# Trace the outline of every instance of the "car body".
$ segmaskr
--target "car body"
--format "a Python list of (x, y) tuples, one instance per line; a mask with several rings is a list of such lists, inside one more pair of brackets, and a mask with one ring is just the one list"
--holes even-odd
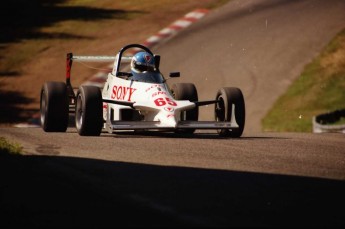
[[(198, 101), (198, 95), (195, 85), (191, 83), (176, 83), (171, 86), (167, 84), (166, 79), (159, 70), (160, 56), (153, 54), (149, 48), (139, 44), (130, 44), (122, 47), (116, 56), (75, 56), (71, 53), (67, 54), (66, 82), (45, 82), (41, 90), (41, 124), (44, 131), (49, 132), (61, 132), (66, 131), (71, 113), (75, 115), (75, 125), (79, 134), (83, 136), (98, 136), (104, 131), (115, 133), (119, 131), (167, 131), (179, 133), (193, 134), (196, 129), (216, 129), (220, 136), (231, 137), (240, 137), (243, 132), (245, 121), (245, 107), (243, 95), (240, 89), (235, 87), (223, 87), (218, 90), (214, 99), (203, 101)], [(108, 74), (107, 79), (102, 88), (92, 85), (82, 85), (77, 88), (73, 88), (70, 82), (72, 62), (77, 61), (114, 61), (113, 69)], [(138, 74), (130, 71), (129, 65), (134, 53), (140, 50), (150, 53), (155, 59), (155, 71)], [(215, 118), (211, 121), (198, 121), (199, 107), (210, 104), (214, 104)], [(169, 77), (180, 77), (180, 72), (171, 72)]]

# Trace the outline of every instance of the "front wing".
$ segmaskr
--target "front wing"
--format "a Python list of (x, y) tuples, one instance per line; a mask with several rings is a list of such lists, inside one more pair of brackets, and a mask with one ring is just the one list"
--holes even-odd
[(107, 124), (108, 131), (125, 130), (160, 130), (183, 129), (234, 129), (239, 128), (238, 124), (234, 121), (235, 122), (227, 122), (205, 121), (179, 121), (176, 126), (177, 127), (166, 126), (162, 125), (159, 121), (114, 121), (112, 122)]

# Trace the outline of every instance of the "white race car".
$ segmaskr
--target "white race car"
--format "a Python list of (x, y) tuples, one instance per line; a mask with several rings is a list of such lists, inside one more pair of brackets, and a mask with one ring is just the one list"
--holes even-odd
[[(235, 87), (221, 87), (216, 94), (215, 99), (206, 101), (198, 101), (198, 95), (195, 85), (191, 83), (174, 83), (170, 88), (159, 69), (160, 56), (153, 54), (149, 48), (139, 44), (131, 44), (122, 48), (116, 56), (73, 56), (71, 52), (67, 54), (66, 82), (48, 81), (42, 86), (40, 99), (41, 125), (45, 132), (66, 132), (70, 117), (75, 116), (75, 126), (80, 136), (98, 136), (104, 131), (111, 133), (140, 130), (141, 131), (168, 131), (178, 133), (193, 134), (196, 129), (215, 129), (220, 136), (239, 138), (243, 133), (245, 121), (245, 105), (243, 95), (240, 89)], [(82, 85), (74, 89), (71, 84), (71, 69), (73, 60), (80, 61), (114, 61), (113, 69), (108, 74), (107, 79), (103, 87), (91, 85)], [(215, 121), (198, 121), (199, 106), (214, 104)], [(180, 77), (180, 72), (172, 72), (169, 77)]]

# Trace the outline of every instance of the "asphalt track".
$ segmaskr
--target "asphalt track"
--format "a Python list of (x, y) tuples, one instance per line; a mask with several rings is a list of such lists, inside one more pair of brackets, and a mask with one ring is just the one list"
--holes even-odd
[[(161, 70), (165, 73), (172, 71), (181, 71), (179, 82), (191, 82), (196, 85), (199, 95), (199, 99), (205, 99), (214, 98), (218, 89), (225, 86), (239, 87), (244, 94), (246, 105), (246, 122), (245, 133), (261, 131), (261, 120), (278, 97), (283, 94), (292, 81), (298, 77), (306, 64), (310, 62), (329, 41), (337, 33), (344, 27), (345, 15), (344, 1), (324, 1), (258, 0), (232, 1), (225, 6), (206, 15), (199, 23), (195, 23), (161, 46), (156, 51), (162, 55), (162, 65)], [(204, 109), (200, 118), (204, 120), (213, 118), (212, 107)], [(174, 78), (169, 83), (178, 82)]]
[[(0, 228), (19, 226), (48, 227), (89, 227), (146, 226), (265, 227), (345, 227), (343, 207), (345, 203), (345, 152), (344, 147), (345, 139), (343, 134), (281, 133), (261, 133), (260, 120), (275, 100), (304, 67), (345, 24), (345, 1), (233, 1), (221, 8), (211, 12), (201, 20), (154, 49), (162, 56), (162, 71), (181, 71), (181, 82), (192, 82), (196, 84), (200, 99), (213, 98), (218, 88), (225, 86), (236, 86), (242, 89), (245, 97), (247, 112), (245, 131), (243, 137), (238, 139), (223, 139), (211, 132), (199, 132), (195, 135), (155, 134), (114, 134), (102, 133), (101, 137), (80, 137), (74, 128), (69, 128), (67, 133), (45, 133), (39, 128), (0, 128), (0, 135), (21, 143), (28, 156), (0, 156), (0, 206)], [(211, 106), (202, 114), (201, 119), (212, 118)], [(169, 83), (180, 82), (172, 78)]]

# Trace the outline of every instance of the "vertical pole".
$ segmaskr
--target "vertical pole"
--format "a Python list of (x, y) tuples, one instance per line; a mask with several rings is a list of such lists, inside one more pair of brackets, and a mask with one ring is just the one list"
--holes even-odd
[(75, 111), (75, 94), (72, 87), (70, 77), (71, 79), (71, 75), (72, 59), (73, 55), (72, 53), (68, 53), (67, 55), (66, 62), (66, 82), (69, 104), (69, 111), (70, 113)]
[(73, 55), (72, 53), (68, 53), (67, 55), (66, 64), (66, 83), (67, 85), (71, 85), (70, 79), (71, 75), (72, 59)]

